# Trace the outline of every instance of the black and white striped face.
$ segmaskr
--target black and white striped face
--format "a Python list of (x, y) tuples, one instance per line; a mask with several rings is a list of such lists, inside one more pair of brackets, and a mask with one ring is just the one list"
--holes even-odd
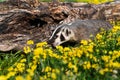
[(51, 37), (49, 38), (48, 43), (49, 44), (50, 44), (55, 47), (56, 46), (61, 44), (70, 40), (74, 37), (74, 33), (73, 32), (69, 27), (61, 26), (59, 27), (57, 27), (54, 31)]

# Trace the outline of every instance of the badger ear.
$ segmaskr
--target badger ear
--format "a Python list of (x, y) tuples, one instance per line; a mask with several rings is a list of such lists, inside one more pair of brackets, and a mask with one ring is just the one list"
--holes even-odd
[(71, 30), (67, 28), (66, 29), (65, 33), (67, 37), (68, 36), (71, 34)]

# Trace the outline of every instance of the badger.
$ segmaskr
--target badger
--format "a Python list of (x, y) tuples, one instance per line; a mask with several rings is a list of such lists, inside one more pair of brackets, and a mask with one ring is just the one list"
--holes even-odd
[(90, 39), (90, 35), (93, 35), (91, 36), (95, 37), (97, 33), (101, 31), (101, 28), (105, 29), (103, 30), (108, 30), (112, 28), (112, 26), (109, 22), (102, 20), (82, 20), (76, 19), (78, 20), (75, 20), (72, 22), (64, 24), (59, 25), (53, 32), (51, 36), (48, 40), (48, 42), (47, 40), (48, 44), (50, 44), (54, 47), (55, 47), (62, 44), (66, 42), (71, 42), (69, 41), (74, 42), (80, 42), (82, 40), (86, 40)]

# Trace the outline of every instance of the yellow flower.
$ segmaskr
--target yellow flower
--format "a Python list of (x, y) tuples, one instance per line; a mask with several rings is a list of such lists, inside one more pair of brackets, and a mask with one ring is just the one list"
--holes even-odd
[(98, 61), (96, 57), (93, 57), (93, 59), (96, 63)]
[(120, 26), (115, 26), (112, 28), (112, 32), (116, 34), (117, 31), (120, 30)]
[(24, 47), (24, 51), (27, 55), (27, 53), (31, 52), (31, 48), (28, 46), (26, 46)]
[(104, 68), (104, 69), (99, 70), (99, 73), (102, 75), (104, 75), (105, 72), (109, 72), (109, 69), (108, 68)]
[(7, 79), (11, 77), (11, 76), (15, 76), (16, 72), (9, 72), (6, 77)]
[(92, 3), (97, 4), (101, 3), (97, 0), (93, 0)]
[(28, 73), (25, 80), (32, 80), (31, 74), (30, 76)]
[(0, 75), (0, 80), (7, 80), (7, 77), (3, 75)]
[(63, 47), (61, 46), (56, 46), (56, 50), (57, 49), (61, 52), (63, 52)]
[(92, 66), (91, 67), (97, 70), (98, 70), (99, 66), (98, 64), (92, 64)]
[(16, 66), (19, 72), (23, 72), (25, 69), (25, 64), (23, 63), (18, 63), (17, 66)]
[(35, 64), (31, 66), (31, 70), (34, 71), (37, 67), (37, 65)]
[(50, 77), (51, 76), (51, 72), (47, 72), (47, 77)]
[(34, 74), (34, 72), (30, 69), (25, 70), (27, 71), (30, 76), (33, 76)]
[(118, 40), (117, 45), (120, 45), (120, 37), (118, 37), (117, 40), (117, 42)]
[(15, 80), (23, 80), (25, 79), (21, 76), (16, 76)]
[(104, 75), (104, 70), (100, 69), (102, 70), (99, 70), (99, 73), (102, 75)]
[(90, 52), (93, 52), (93, 45), (89, 45), (87, 50)]
[(110, 56), (103, 56), (101, 57), (103, 61), (108, 62), (110, 60)]
[(51, 77), (52, 79), (56, 79), (57, 78), (55, 73), (51, 73)]
[(96, 36), (96, 39), (100, 40), (102, 37), (102, 35), (98, 33)]
[(62, 50), (64, 50), (64, 52), (69, 52), (71, 49), (68, 47), (66, 47)]
[(76, 56), (80, 58), (82, 56), (83, 52), (82, 50), (77, 50)]
[(28, 40), (27, 43), (29, 45), (34, 44), (34, 41), (32, 40)]
[[(47, 80), (47, 76), (45, 75), (43, 76), (44, 80)], [(43, 80), (43, 79), (42, 78), (42, 80)]]
[(81, 44), (86, 45), (88, 44), (88, 41), (86, 40), (81, 40)]
[(73, 65), (70, 61), (68, 64), (68, 68), (72, 68)]
[(8, 70), (9, 71), (15, 70), (12, 68), (14, 67), (9, 67)]
[(74, 72), (77, 72), (78, 70), (77, 66), (73, 65)]
[(55, 69), (55, 71), (58, 75), (60, 72), (60, 70), (59, 69)]
[(37, 47), (41, 47), (47, 45), (47, 42), (39, 42), (41, 43), (37, 43), (36, 46)]
[(34, 49), (34, 55), (38, 56), (39, 55), (42, 53), (43, 53), (43, 48), (39, 47), (39, 48)]
[(113, 62), (112, 66), (115, 68), (120, 68), (120, 63), (118, 62)]
[(91, 63), (89, 61), (85, 61), (83, 65), (83, 68), (86, 69), (90, 69), (91, 67)]
[(21, 59), (20, 61), (21, 63), (26, 62), (26, 61), (25, 57), (24, 59)]
[(45, 72), (47, 72), (51, 71), (51, 67), (47, 66), (45, 69)]

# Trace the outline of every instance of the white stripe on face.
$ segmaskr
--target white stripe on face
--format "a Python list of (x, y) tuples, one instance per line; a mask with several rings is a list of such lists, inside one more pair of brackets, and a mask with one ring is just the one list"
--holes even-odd
[[(59, 26), (53, 31), (52, 35), (49, 39), (49, 40), (52, 39), (53, 36), (55, 35), (57, 34), (55, 34), (58, 29), (64, 26), (61, 25)], [(59, 32), (58, 31), (58, 33), (59, 33)]]

